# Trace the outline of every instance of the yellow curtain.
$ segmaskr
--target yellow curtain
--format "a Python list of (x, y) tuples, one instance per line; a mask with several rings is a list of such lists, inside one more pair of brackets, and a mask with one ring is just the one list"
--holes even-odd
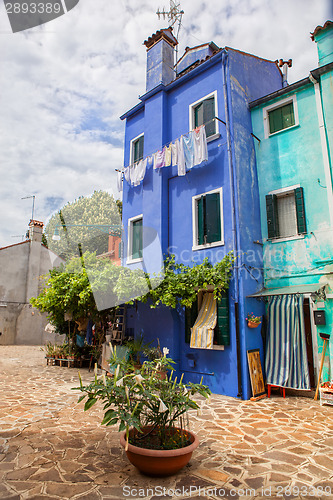
[(191, 335), (190, 348), (196, 348), (213, 349), (213, 335), (214, 329), (216, 325), (217, 320), (217, 316), (216, 301), (212, 293), (206, 293), (203, 298), (203, 301), (197, 318), (191, 330)]

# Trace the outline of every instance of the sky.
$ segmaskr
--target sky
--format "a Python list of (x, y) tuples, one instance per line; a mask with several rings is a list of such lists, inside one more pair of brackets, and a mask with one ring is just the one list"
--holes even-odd
[[(124, 123), (118, 117), (139, 102), (139, 96), (145, 93), (146, 63), (146, 51), (142, 42), (159, 29), (167, 27), (169, 21), (157, 18), (156, 9), (169, 8), (169, 0), (80, 0), (78, 4), (64, 15), (43, 25), (16, 33), (12, 32), (3, 2), (0, 2), (0, 173), (0, 247), (17, 243), (24, 238), (32, 212), (33, 199), (24, 197), (35, 196), (34, 218), (46, 223), (53, 213), (80, 196), (89, 196), (96, 190), (106, 190), (118, 198), (115, 169), (123, 167)], [(294, 61), (287, 80), (291, 83), (306, 77), (318, 65), (316, 44), (311, 41), (310, 34), (317, 26), (332, 18), (332, 0), (178, 0), (184, 13), (179, 34), (179, 57), (186, 48), (213, 41), (220, 47), (228, 46), (272, 60), (281, 59)]]

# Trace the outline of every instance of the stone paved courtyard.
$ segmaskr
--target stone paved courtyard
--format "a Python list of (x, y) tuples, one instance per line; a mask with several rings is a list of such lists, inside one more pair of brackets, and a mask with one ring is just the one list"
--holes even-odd
[[(140, 474), (128, 461), (119, 444), (119, 436), (115, 427), (100, 427), (102, 411), (96, 407), (83, 413), (83, 403), (77, 404), (78, 396), (71, 388), (78, 385), (77, 369), (46, 365), (44, 354), (39, 347), (15, 346), (0, 346), (1, 395), (0, 400), (0, 499), (64, 499), (75, 498), (88, 500), (130, 498), (207, 498), (261, 499), (266, 498), (333, 498), (333, 407), (321, 405), (312, 399), (292, 397), (283, 398), (276, 392), (271, 398), (253, 402), (243, 401), (215, 395), (204, 405), (202, 415), (198, 416), (196, 412), (191, 415), (192, 429), (200, 437), (200, 445), (194, 453), (190, 464), (176, 475), (168, 478), (149, 478)], [(81, 372), (84, 383), (91, 380), (94, 375), (83, 368)]]

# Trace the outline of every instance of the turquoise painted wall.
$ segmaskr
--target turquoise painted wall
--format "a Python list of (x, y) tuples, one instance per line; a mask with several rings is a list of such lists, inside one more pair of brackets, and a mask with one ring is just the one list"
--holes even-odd
[[(301, 87), (274, 99), (268, 100), (252, 109), (253, 133), (261, 139), (256, 145), (257, 164), (264, 257), (264, 280), (266, 288), (275, 288), (310, 283), (329, 283), (328, 292), (333, 294), (333, 234), (329, 213), (328, 192), (326, 184), (323, 155), (314, 88), (313, 84), (309, 80)], [(282, 240), (268, 240), (265, 196), (272, 191), (298, 185), (304, 188), (304, 192), (307, 234), (294, 239)], [(264, 107), (276, 103), (295, 94), (299, 118), (299, 124), (265, 138), (264, 127)], [(332, 80), (332, 71), (321, 75), (321, 95), (327, 133), (329, 154), (332, 150), (333, 105)], [(320, 362), (322, 343), (319, 332), (330, 333), (333, 341), (333, 299), (326, 299), (325, 306), (327, 325), (323, 327), (317, 327), (318, 337), (318, 365)], [(333, 377), (333, 345), (327, 352), (323, 377), (324, 381)]]

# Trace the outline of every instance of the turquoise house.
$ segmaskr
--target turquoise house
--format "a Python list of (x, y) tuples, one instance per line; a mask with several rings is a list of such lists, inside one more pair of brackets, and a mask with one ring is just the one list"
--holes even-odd
[[(327, 345), (321, 380), (330, 380), (333, 376), (333, 204), (332, 177), (333, 121), (333, 23), (329, 20), (322, 26), (318, 26), (310, 36), (317, 45), (319, 64), (306, 78), (290, 85), (285, 82), (284, 87), (250, 103), (253, 133), (260, 140), (255, 143), (257, 163), (263, 250), (264, 288), (251, 295), (255, 305), (255, 299), (266, 301), (267, 331), (265, 357), (266, 381), (270, 385), (309, 390), (317, 385), (321, 364), (323, 343)], [(332, 338), (324, 342), (322, 337), (326, 335)]]

